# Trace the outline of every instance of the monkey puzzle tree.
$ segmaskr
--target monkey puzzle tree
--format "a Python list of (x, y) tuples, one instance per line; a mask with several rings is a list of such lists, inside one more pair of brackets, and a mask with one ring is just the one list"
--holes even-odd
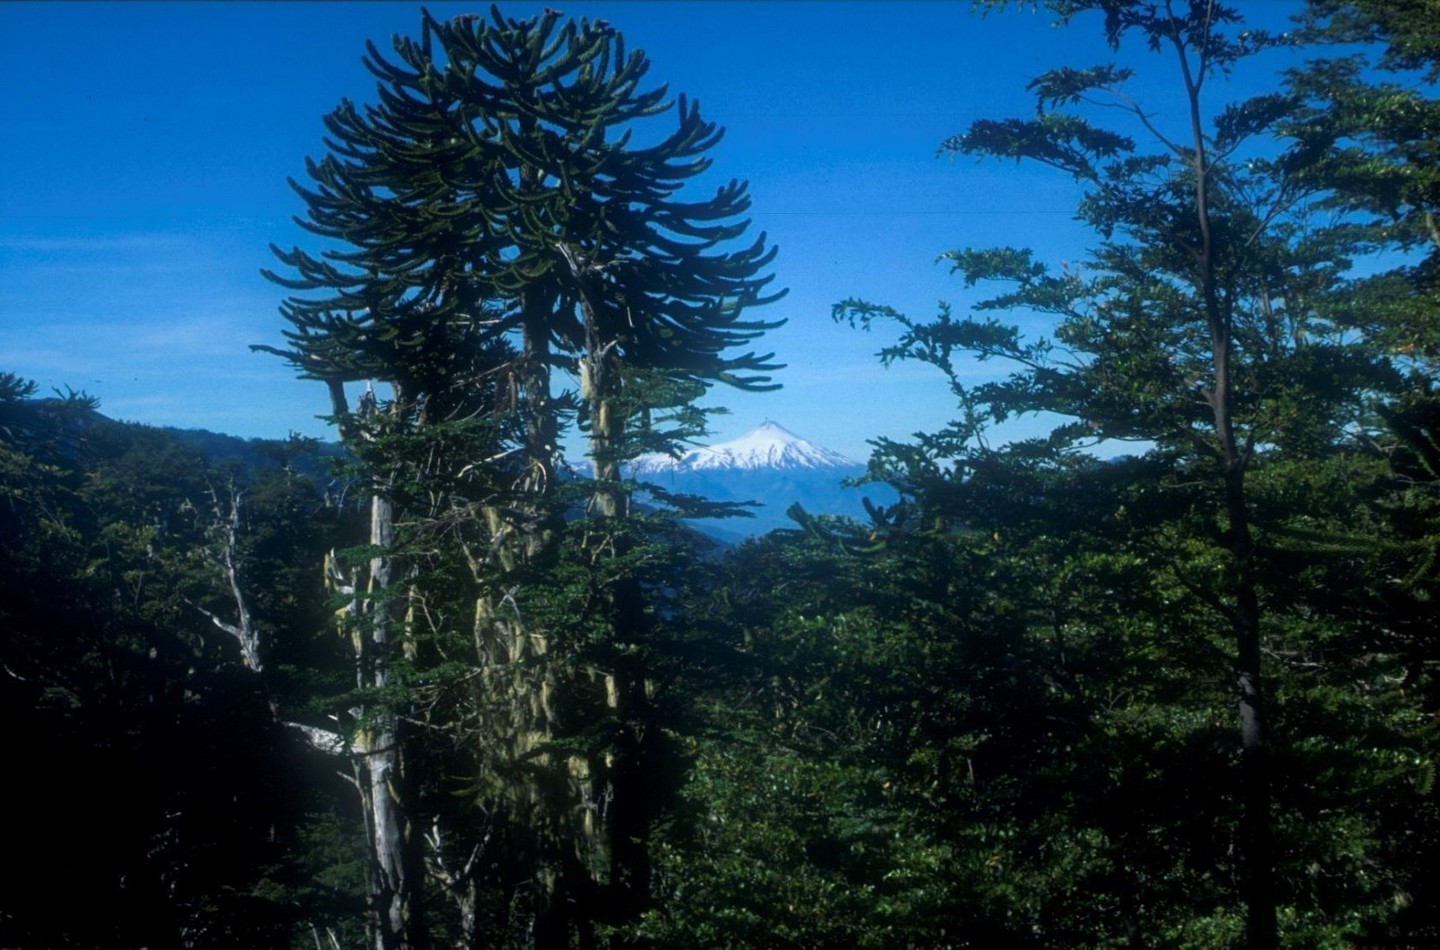
[[(308, 165), (312, 187), (295, 186), (309, 207), (304, 226), (333, 244), (319, 254), (276, 250), (293, 274), (273, 279), (299, 292), (285, 306), (290, 346), (278, 351), (306, 376), (326, 381), (341, 434), (369, 467), (373, 502), (369, 577), (346, 582), (377, 655), (361, 667), (382, 672), (407, 634), (401, 597), (385, 594), (407, 573), (392, 532), (396, 479), (415, 473), (448, 486), (431, 511), (404, 514), (450, 523), (475, 588), (473, 640), (478, 671), (469, 726), (479, 765), (479, 793), (504, 819), (513, 860), (532, 868), (533, 939), (554, 944), (574, 923), (644, 899), (646, 807), (636, 775), (646, 734), (641, 643), (652, 621), (638, 576), (647, 556), (632, 536), (620, 463), (641, 451), (669, 448), (698, 428), (693, 399), (715, 381), (747, 389), (768, 386), (769, 356), (728, 353), (776, 324), (746, 319), (747, 309), (770, 301), (766, 238), (732, 248), (748, 227), (746, 186), (732, 181), (707, 200), (681, 201), (678, 191), (707, 170), (720, 132), (693, 103), (641, 85), (650, 64), (603, 21), (566, 21), (553, 11), (527, 21), (492, 12), (442, 23), (424, 14), (419, 39), (397, 38), (390, 58), (371, 45), (365, 64), (379, 81), (377, 105), (344, 104), (326, 119), (332, 154)], [(567, 525), (566, 507), (583, 499), (560, 478), (559, 433), (573, 420), (587, 436), (594, 478), (583, 525)], [(406, 943), (416, 883), (376, 888), (384, 946)], [(408, 454), (446, 419), (493, 419), (449, 456)], [(556, 617), (558, 564), (582, 565), (583, 617)], [(350, 412), (344, 385), (364, 380), (389, 382), (394, 398)], [(674, 129), (645, 138), (659, 117), (674, 112)], [(556, 393), (556, 372), (578, 384), (578, 393)], [(358, 754), (373, 763), (382, 744)]]

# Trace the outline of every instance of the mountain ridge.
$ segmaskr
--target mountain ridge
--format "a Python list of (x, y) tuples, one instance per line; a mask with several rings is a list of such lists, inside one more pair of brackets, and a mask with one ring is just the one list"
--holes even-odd
[[(659, 454), (640, 457), (624, 467), (628, 476), (664, 489), (730, 503), (757, 502), (747, 516), (719, 519), (685, 519), (694, 529), (727, 546), (778, 528), (794, 527), (785, 512), (797, 501), (810, 513), (866, 518), (862, 499), (867, 495), (880, 504), (892, 504), (896, 495), (888, 485), (876, 483), (858, 487), (845, 483), (865, 475), (866, 466), (807, 440), (768, 418), (759, 426), (735, 439), (695, 448), (677, 458)], [(86, 447), (92, 438), (125, 440), (127, 430), (156, 430), (215, 466), (237, 465), (254, 473), (287, 465), (300, 474), (323, 483), (330, 478), (326, 459), (346, 454), (339, 443), (312, 441), (307, 445), (275, 439), (249, 439), (208, 430), (149, 425), (112, 419), (91, 406), (44, 398), (0, 405), (0, 439), (28, 444), (46, 456), (73, 461), (90, 450)], [(582, 472), (588, 468), (583, 462), (574, 467)]]

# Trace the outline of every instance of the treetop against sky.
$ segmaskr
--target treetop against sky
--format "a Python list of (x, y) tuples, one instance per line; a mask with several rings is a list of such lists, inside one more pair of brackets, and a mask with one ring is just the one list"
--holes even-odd
[[(392, 34), (416, 35), (420, 7), (408, 3), (202, 4), (7, 3), (0, 6), (0, 165), (0, 342), (9, 372), (100, 396), (103, 411), (119, 418), (253, 436), (326, 435), (324, 393), (249, 344), (280, 343), (282, 290), (258, 275), (275, 264), (267, 245), (305, 245), (308, 237), (291, 220), (304, 209), (286, 179), (304, 180), (304, 158), (324, 155), (322, 118), (343, 100), (373, 101), (375, 81), (360, 63), (368, 39), (387, 50)], [(753, 237), (763, 230), (780, 251), (773, 269), (789, 296), (754, 315), (789, 322), (761, 342), (783, 363), (781, 392), (748, 395), (717, 388), (711, 400), (734, 411), (717, 423), (716, 439), (733, 437), (769, 417), (853, 458), (867, 455), (866, 439), (934, 428), (951, 414), (948, 392), (920, 366), (880, 367), (872, 355), (885, 342), (832, 324), (830, 306), (846, 296), (880, 300), (918, 316), (945, 298), (963, 307), (968, 293), (935, 257), (952, 247), (1027, 245), (1052, 264), (1082, 256), (1086, 236), (1072, 221), (1075, 194), (1064, 177), (1034, 167), (937, 159), (938, 145), (977, 119), (1027, 115), (1034, 109), (1024, 84), (1044, 69), (1108, 60), (1093, 28), (1053, 29), (1046, 14), (1015, 10), (978, 17), (963, 3), (586, 3), (555, 4), (571, 16), (605, 19), (653, 60), (647, 82), (699, 100), (704, 116), (727, 129), (693, 198), (701, 199), (734, 177), (750, 181)], [(1131, 90), (1162, 122), (1183, 120), (1162, 63), (1140, 59)], [(1266, 90), (1284, 63), (1280, 54), (1235, 76), (1217, 102)], [(1280, 29), (1297, 4), (1276, 1), (1245, 5), (1256, 24)], [(443, 3), (430, 7), (437, 19), (484, 11), (484, 6)], [(507, 17), (532, 17), (544, 4), (515, 2), (501, 7)]]

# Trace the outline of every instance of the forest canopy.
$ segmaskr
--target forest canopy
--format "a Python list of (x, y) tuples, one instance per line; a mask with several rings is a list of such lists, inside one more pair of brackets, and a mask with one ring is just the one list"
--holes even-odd
[[(919, 316), (836, 289), (832, 332), (879, 343), (879, 362), (923, 365), (954, 402), (953, 422), (904, 441), (877, 437), (866, 478), (888, 492), (863, 521), (791, 509), (792, 526), (723, 550), (686, 523), (737, 509), (633, 478), (628, 462), (703, 437), (712, 390), (766, 391), (785, 380), (764, 339), (777, 325), (784, 255), (752, 226), (745, 182), (700, 189), (723, 131), (603, 20), (421, 15), (417, 33), (366, 49), (375, 101), (343, 102), (323, 119), (327, 149), (292, 186), (311, 245), (273, 248), (282, 342), (255, 346), (312, 382), (338, 442), (249, 442), (113, 422), (89, 396), (0, 372), (0, 699), (15, 731), (4, 802), (38, 829), (0, 903), (0, 945), (67, 947), (731, 947), (1416, 946), (1440, 943), (1432, 865), (1440, 832), (1435, 772), (1440, 450), (1437, 137), (1440, 21), (1428, 0), (1311, 0), (1287, 33), (1249, 28), (1239, 3), (1052, 0), (1041, 5), (1087, 57), (1035, 75), (1029, 115), (982, 117), (936, 145), (942, 156), (1034, 166), (1074, 183), (1089, 250), (1062, 262), (1022, 246), (936, 248), (970, 302)], [(1224, 81), (1283, 51), (1290, 65), (1268, 93), (1232, 102)], [(1184, 110), (1153, 111), (1134, 89), (1140, 71)], [(1043, 420), (1043, 434), (1006, 440), (996, 428), (1019, 416)], [(54, 910), (59, 880), (85, 895), (85, 914)], [(562, 457), (567, 432), (585, 460)]]

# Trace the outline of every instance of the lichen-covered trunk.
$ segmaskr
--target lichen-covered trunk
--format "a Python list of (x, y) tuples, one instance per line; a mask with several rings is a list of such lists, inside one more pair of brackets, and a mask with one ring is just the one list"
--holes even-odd
[(520, 906), (529, 912), (531, 937), (536, 946), (567, 946), (572, 902), (564, 890), (574, 844), (570, 833), (568, 789), (553, 746), (564, 724), (552, 650), (552, 632), (532, 623), (522, 608), (531, 569), (551, 555), (563, 519), (554, 502), (558, 428), (557, 408), (551, 394), (549, 320), (556, 301), (548, 295), (529, 290), (521, 299), (522, 352), (512, 379), (510, 407), (519, 423), (523, 455), (509, 501), (482, 509), (491, 544), (474, 613), (474, 646), (477, 658), (481, 759), (488, 764), (480, 778), (500, 829), (498, 846), (506, 850), (509, 867), (528, 870)]
[[(394, 653), (404, 635), (404, 625), (395, 616), (399, 599), (392, 595), (403, 573), (395, 548), (395, 511), (392, 476), (375, 475), (370, 486), (368, 542), (373, 553), (365, 568), (363, 585), (357, 569), (342, 571), (332, 555), (325, 570), (334, 586), (348, 595), (349, 603), (341, 613), (343, 631), (349, 638), (354, 656), (356, 689), (378, 696), (374, 701), (351, 709), (355, 727), (350, 738), (334, 735), (330, 750), (348, 755), (364, 817), (367, 842), (368, 926), (377, 950), (411, 950), (425, 945), (420, 905), (421, 862), (407, 801), (402, 721), (393, 698), (383, 695), (392, 687)], [(332, 409), (344, 442), (351, 443), (367, 438), (366, 426), (379, 412), (373, 392), (367, 392), (352, 415), (340, 380), (329, 380)], [(399, 416), (407, 410), (406, 395), (398, 385), (389, 411)]]
[[(399, 716), (389, 699), (381, 699), (363, 711), (355, 742), (356, 776), (364, 805), (371, 856), (371, 906), (378, 950), (420, 947), (419, 878), (415, 872), (410, 823), (403, 797), (405, 786)], [(393, 617), (395, 601), (389, 596), (397, 578), (397, 565), (391, 552), (394, 545), (394, 506), (385, 485), (377, 486), (371, 500), (370, 543), (376, 553), (369, 563), (369, 622), (355, 631), (357, 642), (357, 687), (383, 692), (392, 686), (391, 658), (399, 634)]]
[(376, 946), (382, 950), (420, 946), (413, 933), (416, 903), (415, 883), (408, 868), (408, 820), (396, 790), (403, 780), (397, 745), (396, 717), (389, 711), (371, 714), (355, 750), (359, 763), (357, 771), (366, 813), (367, 831), (371, 853), (370, 898), (376, 936)]
[[(605, 761), (585, 775), (587, 798), (605, 805), (588, 813), (595, 817), (586, 827), (586, 852), (593, 882), (606, 903), (605, 914), (613, 919), (631, 916), (642, 908), (648, 895), (649, 869), (648, 836), (651, 811), (645, 771), (647, 706), (642, 669), (636, 652), (647, 622), (643, 586), (632, 574), (622, 573), (609, 581), (605, 591), (611, 666), (605, 673), (605, 701), (614, 727)], [(626, 431), (622, 369), (613, 343), (603, 340), (589, 299), (581, 306), (586, 322), (588, 346), (582, 365), (582, 393), (589, 419), (591, 463), (597, 483), (592, 500), (593, 515), (609, 523), (603, 530), (612, 558), (623, 560), (634, 544), (621, 520), (629, 515), (630, 496), (620, 483)]]
[[(546, 629), (523, 610), (531, 569), (553, 558), (562, 529), (598, 542), (578, 541), (601, 572), (624, 552), (625, 539), (613, 529), (628, 511), (628, 499), (620, 486), (619, 449), (625, 437), (624, 414), (615, 396), (619, 380), (615, 346), (600, 339), (588, 300), (582, 307), (587, 333), (585, 352), (580, 355), (581, 399), (597, 486), (588, 503), (586, 525), (565, 527), (553, 497), (557, 408), (550, 396), (548, 322), (558, 300), (531, 290), (522, 301), (523, 351), (514, 391), (526, 457), (513, 505), (485, 510), (493, 563), (475, 607), (475, 645), (480, 668), (483, 739), (497, 774), (481, 777), (509, 835), (507, 845), (512, 865), (528, 868), (527, 901), (531, 941), (538, 947), (593, 946), (595, 922), (625, 914), (649, 876), (644, 850), (643, 789), (635, 779), (641, 736), (615, 736), (601, 753), (566, 745), (601, 721), (623, 722), (626, 734), (639, 719), (640, 680), (636, 671), (581, 655), (593, 649), (581, 627)], [(643, 614), (640, 584), (623, 580), (606, 586), (594, 608), (603, 611), (613, 643), (633, 643)], [(563, 248), (575, 268), (584, 263)]]
[(497, 766), (488, 795), (506, 831), (503, 844), (514, 867), (530, 869), (528, 888), (532, 934), (537, 946), (550, 946), (566, 932), (566, 900), (562, 891), (566, 838), (563, 789), (556, 789), (558, 765), (552, 747), (561, 723), (556, 684), (550, 665), (548, 637), (528, 628), (509, 597), (486, 594), (477, 599), (475, 626), (476, 647), (481, 671), (481, 706), (486, 724), (480, 740), (489, 746), (486, 758)]

